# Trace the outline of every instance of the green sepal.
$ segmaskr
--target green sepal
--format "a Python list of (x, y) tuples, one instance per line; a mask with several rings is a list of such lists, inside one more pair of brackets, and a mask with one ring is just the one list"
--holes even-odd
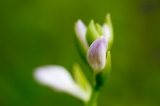
[(93, 41), (94, 41), (100, 36), (97, 30), (93, 20), (91, 20), (87, 28), (86, 38), (89, 45), (91, 45)]
[(99, 87), (103, 86), (105, 83), (105, 82), (109, 80), (111, 68), (111, 55), (109, 50), (107, 53), (107, 60), (105, 68), (99, 73), (96, 75), (96, 86)]
[(101, 25), (97, 23), (95, 25), (98, 32), (101, 37), (103, 35), (103, 31)]
[(73, 76), (78, 85), (80, 86), (88, 92), (91, 92), (91, 86), (88, 80), (81, 69), (78, 63), (74, 63), (76, 64), (73, 64)]

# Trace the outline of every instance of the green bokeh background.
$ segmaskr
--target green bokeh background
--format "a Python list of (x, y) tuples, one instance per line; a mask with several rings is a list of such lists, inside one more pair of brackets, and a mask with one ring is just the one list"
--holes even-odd
[(51, 64), (61, 65), (68, 69), (72, 74), (72, 63), (79, 62), (90, 80), (91, 73), (87, 71), (87, 67), (83, 62), (78, 54), (74, 39), (75, 34), (74, 31), (74, 24), (78, 19), (82, 19), (86, 25), (89, 23), (90, 19), (94, 19), (98, 23), (103, 24), (105, 16), (108, 12), (111, 14), (114, 30), (114, 44), (111, 51), (112, 57), (112, 69), (111, 78), (108, 84), (102, 88), (98, 101), (100, 106), (160, 106), (160, 30), (160, 0), (83, 0), (1, 0), (0, 3), (0, 106), (76, 106), (83, 106), (83, 104), (78, 100), (66, 94), (60, 94), (47, 87), (37, 84), (33, 77), (33, 72), (36, 67)]

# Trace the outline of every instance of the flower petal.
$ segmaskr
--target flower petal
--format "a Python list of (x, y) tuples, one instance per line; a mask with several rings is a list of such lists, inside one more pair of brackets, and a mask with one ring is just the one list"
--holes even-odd
[(106, 62), (106, 53), (108, 46), (108, 45), (104, 36), (102, 36), (100, 37), (92, 43), (90, 47), (89, 48), (87, 55), (87, 57), (88, 61), (91, 66), (95, 71), (97, 73), (102, 70), (105, 66)]
[(48, 66), (40, 67), (35, 70), (34, 76), (37, 81), (42, 84), (45, 85), (52, 87), (54, 89), (59, 91), (68, 93), (84, 101), (87, 101), (89, 98), (89, 96), (87, 92), (78, 85), (75, 83), (70, 74), (66, 69), (60, 66), (56, 66), (52, 65), (54, 66)]
[(87, 31), (85, 24), (80, 20), (79, 19), (76, 23), (75, 29), (76, 33), (76, 34), (78, 38), (85, 48), (87, 51), (88, 47), (88, 44), (86, 38), (86, 29)]

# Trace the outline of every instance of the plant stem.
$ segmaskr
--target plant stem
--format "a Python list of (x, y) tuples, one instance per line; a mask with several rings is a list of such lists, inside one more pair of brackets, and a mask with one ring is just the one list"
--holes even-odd
[(97, 106), (97, 101), (99, 93), (100, 92), (96, 89), (93, 89), (93, 90), (90, 100), (89, 100), (87, 104), (86, 102), (86, 106)]

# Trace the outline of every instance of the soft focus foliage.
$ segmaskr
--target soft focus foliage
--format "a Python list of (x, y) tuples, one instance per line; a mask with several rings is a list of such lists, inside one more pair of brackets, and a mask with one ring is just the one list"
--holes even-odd
[(160, 104), (159, 100), (160, 96), (160, 21), (160, 0), (105, 0), (101, 1), (91, 0), (56, 0), (1, 0), (0, 3), (0, 106), (76, 106), (82, 106), (78, 99), (73, 101), (74, 98), (65, 94), (59, 94), (55, 92), (47, 87), (42, 87), (34, 81), (32, 73), (35, 67), (51, 64), (56, 64), (64, 66), (68, 70), (72, 70), (72, 64), (76, 61), (81, 63), (82, 69), (91, 82), (92, 77), (88, 67), (81, 60), (76, 48), (74, 38), (75, 35), (74, 30), (74, 24), (78, 19), (82, 19), (84, 23), (88, 23), (93, 18), (98, 23), (102, 25), (104, 21), (103, 17), (105, 17), (107, 13), (111, 13), (112, 23), (114, 27), (114, 43), (112, 47), (112, 71), (109, 83), (101, 91), (99, 101), (98, 99), (99, 106), (159, 106)]

